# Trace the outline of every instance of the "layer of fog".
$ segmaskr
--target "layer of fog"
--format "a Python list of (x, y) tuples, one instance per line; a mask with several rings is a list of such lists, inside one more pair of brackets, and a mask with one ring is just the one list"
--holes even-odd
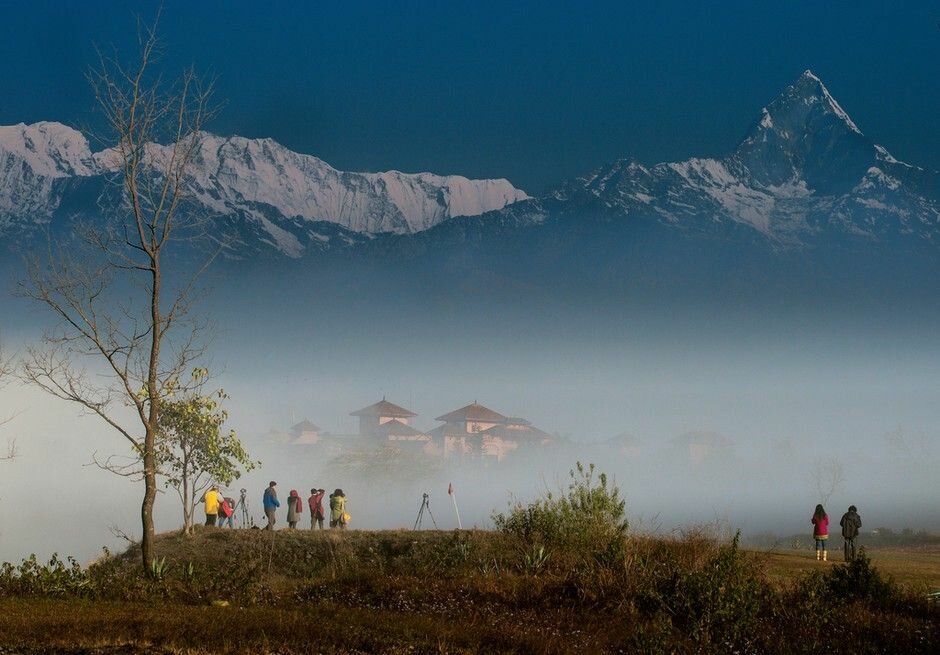
[[(292, 487), (306, 496), (311, 486), (345, 489), (356, 528), (411, 528), (425, 490), (440, 528), (457, 526), (447, 486), (454, 483), (464, 526), (486, 527), (511, 498), (528, 499), (544, 491), (562, 488), (574, 461), (594, 462), (615, 479), (626, 494), (629, 515), (636, 529), (665, 532), (717, 520), (751, 534), (769, 531), (782, 535), (804, 532), (818, 496), (811, 471), (815, 462), (837, 460), (845, 473), (827, 508), (838, 517), (850, 502), (859, 506), (866, 526), (938, 530), (940, 522), (935, 496), (940, 410), (936, 395), (940, 348), (924, 323), (895, 322), (891, 317), (848, 318), (741, 316), (732, 312), (674, 312), (668, 317), (545, 314), (530, 321), (481, 319), (471, 304), (444, 317), (381, 310), (369, 321), (358, 316), (284, 310), (270, 315), (233, 304), (214, 311), (220, 327), (212, 348), (216, 382), (230, 393), (231, 423), (264, 466), (232, 485), (231, 496), (246, 487), (255, 521), (261, 521), (260, 496), (269, 479), (276, 479), (283, 498)], [(100, 422), (36, 391), (13, 385), (0, 392), (0, 415), (19, 414), (0, 430), (0, 441), (16, 436), (19, 450), (16, 461), (0, 463), (0, 561), (56, 552), (89, 559), (103, 546), (122, 548), (121, 531), (135, 538), (139, 529), (140, 485), (88, 466), (94, 453), (127, 453), (121, 439)], [(358, 427), (349, 413), (384, 397), (417, 412), (416, 427), (432, 429), (435, 417), (475, 400), (505, 414), (525, 417), (541, 429), (564, 436), (571, 445), (516, 456), (487, 466), (438, 460), (360, 479), (339, 468), (316, 446), (285, 445), (271, 435), (306, 417), (333, 434), (353, 434)], [(726, 453), (699, 463), (671, 441), (684, 433), (705, 431), (722, 434), (734, 443)], [(181, 524), (177, 499), (168, 491), (157, 500), (157, 530), (171, 530)], [(19, 348), (36, 334), (21, 325), (5, 333), (6, 348)], [(629, 448), (605, 442), (626, 432), (634, 438)]]

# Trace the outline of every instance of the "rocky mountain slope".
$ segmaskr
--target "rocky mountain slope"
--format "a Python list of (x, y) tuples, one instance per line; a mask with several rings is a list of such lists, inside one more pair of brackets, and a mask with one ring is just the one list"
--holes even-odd
[[(336, 231), (368, 235), (383, 233), (414, 233), (453, 217), (478, 215), (529, 197), (505, 180), (471, 180), (458, 175), (442, 176), (429, 173), (408, 174), (395, 171), (379, 173), (355, 173), (339, 171), (316, 157), (296, 153), (270, 139), (226, 138), (207, 133), (202, 135), (202, 147), (188, 181), (194, 198), (212, 216), (237, 233), (247, 250), (270, 247), (293, 258), (302, 254), (308, 244), (328, 241)], [(80, 132), (59, 123), (41, 123), (0, 127), (0, 232), (14, 227), (25, 228), (54, 219), (67, 204), (69, 212), (94, 215), (97, 206), (86, 197), (80, 202), (68, 202), (78, 186), (89, 187), (89, 179), (107, 177), (110, 166), (106, 151), (93, 154), (86, 139)]]

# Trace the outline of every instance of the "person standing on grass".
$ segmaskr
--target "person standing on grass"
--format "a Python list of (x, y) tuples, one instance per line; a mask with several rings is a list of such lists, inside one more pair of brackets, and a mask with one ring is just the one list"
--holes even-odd
[(311, 489), (311, 495), (308, 500), (311, 517), (311, 530), (318, 526), (321, 531), (324, 527), (324, 523), (325, 515), (322, 501), (325, 494), (325, 489)]
[(212, 487), (203, 494), (202, 501), (204, 504), (206, 517), (205, 522), (205, 526), (215, 526), (217, 522), (217, 518), (222, 498), (217, 485), (212, 485)]
[(263, 496), (263, 507), (267, 520), (267, 524), (264, 530), (274, 530), (276, 519), (276, 510), (280, 505), (277, 496), (275, 488), (277, 484), (276, 481), (271, 481)]
[(224, 528), (227, 522), (229, 528), (234, 528), (234, 514), (235, 500), (229, 497), (224, 497), (222, 500), (219, 511), (221, 516), (219, 526)]
[(859, 533), (862, 523), (856, 507), (857, 506), (851, 505), (841, 519), (840, 524), (844, 541), (844, 558), (847, 562), (855, 559), (856, 555), (856, 539)]
[(294, 529), (296, 528), (302, 513), (303, 504), (301, 498), (296, 490), (291, 490), (289, 494), (288, 503), (287, 519), (289, 528)]
[(829, 518), (824, 509), (822, 504), (818, 504), (811, 520), (814, 527), (813, 533), (816, 547), (817, 560), (827, 561), (827, 547)]
[(341, 489), (337, 489), (330, 496), (330, 506), (331, 512), (330, 527), (333, 528), (345, 529), (347, 524), (346, 501), (346, 497), (344, 493)]

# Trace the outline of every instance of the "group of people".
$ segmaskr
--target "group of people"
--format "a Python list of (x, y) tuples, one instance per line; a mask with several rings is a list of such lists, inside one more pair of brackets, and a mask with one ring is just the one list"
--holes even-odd
[(223, 496), (217, 484), (213, 485), (210, 489), (206, 491), (202, 499), (205, 506), (205, 514), (206, 516), (205, 525), (209, 526), (234, 527), (234, 516), (237, 505), (236, 501), (229, 497)]
[[(841, 519), (840, 523), (844, 544), (844, 561), (853, 561), (856, 556), (856, 540), (859, 534), (862, 524), (856, 505), (851, 505)], [(827, 546), (829, 535), (829, 518), (822, 504), (818, 504), (811, 519), (813, 526), (813, 534), (815, 542), (817, 560), (828, 561), (828, 551)]]
[[(202, 497), (205, 506), (206, 526), (234, 527), (234, 515), (237, 504), (232, 498), (223, 496), (217, 485), (213, 485)], [(844, 544), (844, 561), (854, 560), (856, 556), (856, 542), (862, 523), (856, 505), (851, 505), (839, 521)], [(817, 560), (828, 561), (829, 518), (822, 504), (817, 504), (811, 520)], [(350, 519), (347, 509), (347, 499), (342, 489), (337, 488), (329, 497), (329, 528), (346, 529)], [(310, 517), (310, 529), (323, 529), (326, 516), (324, 505), (325, 489), (312, 488), (306, 503)], [(277, 481), (271, 481), (263, 495), (263, 507), (267, 522), (264, 529), (273, 530), (276, 523), (276, 514), (281, 505), (277, 495)], [(304, 512), (304, 502), (297, 490), (290, 490), (287, 502), (287, 521), (289, 529), (296, 529)]]
[[(206, 516), (205, 525), (209, 526), (234, 527), (234, 516), (237, 503), (231, 498), (223, 496), (217, 484), (213, 485), (202, 497)], [(346, 496), (342, 489), (337, 488), (329, 497), (329, 528), (345, 529), (350, 521), (350, 516), (347, 511)], [(323, 529), (326, 516), (324, 505), (325, 489), (313, 488), (306, 504), (309, 509), (311, 529)], [(263, 494), (262, 504), (267, 522), (264, 529), (273, 530), (276, 523), (277, 511), (281, 506), (276, 490), (277, 482), (272, 480)], [(287, 500), (287, 526), (292, 529), (297, 528), (304, 511), (304, 503), (297, 490), (291, 490)]]

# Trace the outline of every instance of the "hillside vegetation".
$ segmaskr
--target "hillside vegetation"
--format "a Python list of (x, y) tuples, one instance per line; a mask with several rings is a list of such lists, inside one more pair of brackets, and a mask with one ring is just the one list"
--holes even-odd
[(882, 575), (864, 555), (850, 565), (812, 562), (803, 572), (784, 577), (768, 569), (769, 556), (740, 550), (736, 539), (722, 543), (697, 532), (670, 539), (629, 535), (617, 491), (583, 470), (567, 494), (512, 508), (493, 518), (498, 530), (451, 532), (280, 531), (201, 529), (193, 535), (164, 534), (157, 541), (158, 564), (144, 574), (134, 548), (118, 556), (107, 555), (86, 569), (56, 560), (45, 566), (32, 560), (0, 570), (0, 646), (20, 652), (168, 652), (335, 653), (371, 652), (524, 653), (602, 652), (805, 653), (813, 652), (930, 653), (940, 641), (940, 613), (929, 605), (925, 587), (900, 586)]

